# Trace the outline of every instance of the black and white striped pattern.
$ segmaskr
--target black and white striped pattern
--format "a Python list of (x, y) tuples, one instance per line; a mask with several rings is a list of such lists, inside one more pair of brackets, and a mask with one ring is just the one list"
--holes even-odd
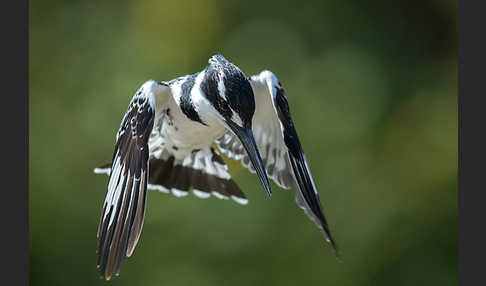
[[(149, 160), (150, 169), (148, 183), (148, 190), (155, 190), (168, 194), (170, 193), (177, 197), (185, 197), (191, 192), (199, 198), (204, 199), (208, 198), (212, 196), (220, 199), (227, 200), (231, 199), (236, 202), (243, 205), (248, 204), (248, 200), (245, 195), (231, 178), (226, 164), (214, 148), (210, 147), (199, 150), (195, 150), (183, 160), (176, 160), (169, 152), (165, 150), (158, 156), (152, 156)], [(110, 174), (111, 170), (111, 164), (107, 164), (103, 166), (95, 169), (95, 173), (103, 173)]]
[(145, 211), (145, 206), (148, 176), (148, 161), (149, 157), (148, 140), (154, 121), (155, 102), (149, 90), (154, 83), (150, 82), (139, 90), (133, 98), (123, 119), (118, 133), (111, 168), (106, 197), (104, 203), (97, 234), (98, 240), (98, 266), (103, 276), (109, 280), (113, 274), (118, 274), (125, 256), (131, 255), (138, 241), (142, 227)]
[(227, 166), (222, 159), (212, 147), (199, 150), (195, 150), (183, 160), (177, 160), (171, 156), (162, 155), (161, 158), (155, 158), (150, 159), (151, 172), (149, 178), (149, 184), (148, 188), (160, 191), (164, 193), (171, 193), (178, 197), (186, 196), (191, 192), (198, 197), (203, 199), (208, 198), (212, 195), (217, 198), (226, 200), (231, 199), (240, 204), (247, 204), (248, 200), (244, 194), (238, 187), (231, 178)]

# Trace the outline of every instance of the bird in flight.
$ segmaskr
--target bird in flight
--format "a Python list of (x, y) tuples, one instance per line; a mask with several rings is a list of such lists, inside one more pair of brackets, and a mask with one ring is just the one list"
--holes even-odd
[(109, 175), (107, 191), (97, 232), (98, 245), (97, 252), (99, 273), (109, 281), (113, 274), (118, 275), (124, 258), (131, 256), (138, 241), (144, 221), (147, 189), (151, 189), (181, 197), (188, 195), (190, 191), (199, 198), (216, 197), (220, 199), (231, 199), (240, 204), (247, 204), (247, 198), (231, 178), (227, 166), (213, 144), (226, 156), (239, 161), (251, 172), (257, 174), (267, 194), (272, 195), (268, 176), (281, 188), (289, 189), (294, 181), (297, 187), (295, 198), (298, 205), (321, 230), (337, 256), (337, 248), (331, 236), (311, 173), (291, 118), (288, 103), (281, 84), (272, 72), (266, 70), (249, 78), (236, 66), (221, 55), (214, 55), (209, 59), (208, 64), (202, 71), (165, 82), (150, 80), (144, 83), (134, 95), (123, 118), (117, 134), (112, 162), (94, 169), (94, 173), (105, 173)]

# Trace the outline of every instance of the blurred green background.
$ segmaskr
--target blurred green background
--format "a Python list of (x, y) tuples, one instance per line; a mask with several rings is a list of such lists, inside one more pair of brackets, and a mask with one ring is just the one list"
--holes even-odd
[[(223, 0), (139, 1), (38, 1), (30, 1), (30, 176), (30, 285), (390, 285), (457, 285), (457, 1), (430, 0), (426, 1), (227, 1)], [(256, 176), (249, 173), (237, 162), (227, 160), (235, 179), (251, 202), (246, 206), (213, 198), (202, 200), (193, 195), (183, 198), (149, 191), (146, 219), (140, 241), (133, 256), (125, 260), (120, 276), (108, 282), (100, 279), (96, 266), (96, 232), (108, 177), (92, 174), (93, 167), (111, 160), (116, 132), (133, 93), (147, 79), (166, 80), (201, 70), (214, 53), (221, 53), (241, 68), (248, 76), (269, 68), (277, 75), (285, 88), (295, 124), (311, 167), (329, 224), (342, 253), (342, 263), (337, 262), (320, 232), (294, 203), (294, 190), (286, 191), (273, 184), (273, 196), (268, 200)]]

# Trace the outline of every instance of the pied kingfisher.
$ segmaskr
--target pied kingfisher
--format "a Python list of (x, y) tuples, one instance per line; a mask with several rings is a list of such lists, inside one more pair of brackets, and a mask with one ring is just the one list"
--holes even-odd
[(112, 162), (94, 169), (94, 173), (105, 173), (109, 175), (107, 191), (97, 232), (98, 244), (97, 252), (99, 271), (108, 281), (113, 274), (118, 275), (124, 258), (132, 255), (140, 235), (144, 219), (147, 189), (153, 189), (180, 197), (188, 195), (190, 189), (198, 198), (207, 198), (212, 195), (220, 199), (231, 199), (241, 204), (247, 204), (247, 198), (231, 178), (227, 166), (217, 151), (212, 146), (214, 141), (221, 152), (236, 160), (241, 160), (244, 167), (257, 174), (267, 194), (272, 195), (267, 175), (279, 186), (288, 189), (292, 186), (292, 177), (299, 189), (294, 193), (297, 204), (321, 230), (337, 256), (337, 248), (331, 236), (309, 168), (290, 115), (290, 111), (282, 86), (275, 75), (267, 69), (249, 78), (236, 66), (221, 55), (213, 55), (202, 71), (165, 82), (147, 81), (138, 90), (133, 97), (124, 116), (117, 134)]

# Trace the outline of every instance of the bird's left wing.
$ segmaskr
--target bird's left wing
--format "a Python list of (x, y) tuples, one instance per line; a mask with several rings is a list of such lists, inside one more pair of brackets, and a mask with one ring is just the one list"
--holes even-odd
[[(255, 97), (255, 112), (252, 122), (254, 136), (263, 160), (268, 176), (274, 180), (278, 185), (287, 189), (291, 187), (291, 177), (295, 181), (298, 188), (295, 195), (296, 202), (309, 218), (322, 230), (326, 238), (331, 244), (336, 255), (338, 255), (336, 246), (332, 238), (324, 215), (319, 197), (305, 156), (292, 121), (288, 104), (283, 88), (275, 75), (269, 71), (264, 71), (249, 78)], [(238, 139), (228, 131), (224, 136), (217, 140), (217, 144), (221, 151), (229, 157), (242, 161), (242, 164), (252, 172), (255, 172), (244, 149)]]
[(97, 234), (98, 242), (98, 265), (101, 275), (108, 279), (114, 274), (118, 274), (124, 258), (131, 255), (138, 241), (144, 220), (148, 173), (148, 167), (149, 151), (147, 143), (154, 124), (157, 106), (165, 103), (170, 95), (170, 90), (166, 85), (153, 81), (146, 81), (133, 97), (124, 116), (117, 134), (110, 176)]

